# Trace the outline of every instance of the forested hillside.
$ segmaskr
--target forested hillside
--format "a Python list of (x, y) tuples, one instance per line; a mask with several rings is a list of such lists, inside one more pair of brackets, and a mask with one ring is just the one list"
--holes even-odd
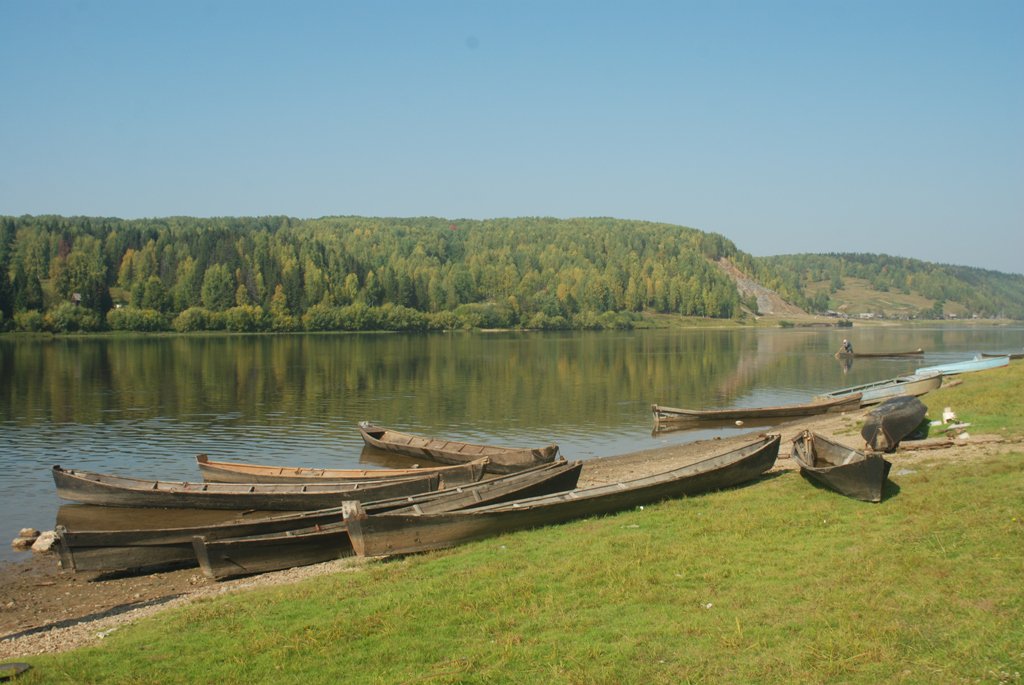
[(938, 319), (953, 313), (984, 318), (1024, 319), (1024, 276), (974, 268), (925, 262), (920, 260), (873, 254), (828, 253), (788, 255), (755, 259), (755, 272), (764, 285), (772, 288), (785, 298), (811, 311), (842, 308), (854, 299), (850, 294), (850, 284), (855, 281), (875, 293), (911, 295), (928, 301), (920, 304), (917, 311), (905, 301), (899, 315)]
[(801, 255), (753, 259), (721, 235), (673, 225), (613, 219), (524, 218), (453, 222), (435, 218), (396, 219), (340, 217), (300, 220), (284, 217), (198, 219), (183, 217), (135, 220), (79, 217), (0, 217), (0, 330), (47, 331), (105, 330), (182, 331), (229, 329), (235, 331), (410, 330), (465, 328), (627, 328), (653, 313), (728, 319), (757, 309), (755, 297), (742, 298), (734, 281), (715, 261), (726, 260), (741, 273), (812, 313), (839, 307), (849, 281), (882, 292), (914, 293), (914, 304), (903, 307), (903, 314), (938, 318), (954, 303), (964, 314), (1024, 319), (1024, 277), (877, 255)]
[(749, 266), (749, 258), (722, 236), (679, 226), (608, 219), (564, 220), (533, 218), (449, 222), (438, 218), (396, 219), (341, 217), (301, 220), (279, 217), (198, 219), (181, 217), (143, 220), (42, 216), (0, 218), (0, 309), (9, 328), (54, 331), (115, 329), (154, 330), (407, 330), (473, 327), (591, 328), (631, 326), (643, 311), (726, 318), (739, 314), (740, 299), (734, 283), (710, 260), (726, 257)]

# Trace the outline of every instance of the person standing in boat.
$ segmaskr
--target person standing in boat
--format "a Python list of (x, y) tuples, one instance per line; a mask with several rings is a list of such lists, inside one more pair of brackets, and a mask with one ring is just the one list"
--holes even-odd
[(841, 352), (849, 354), (853, 354), (853, 348), (851, 344), (848, 339), (844, 339), (841, 348)]

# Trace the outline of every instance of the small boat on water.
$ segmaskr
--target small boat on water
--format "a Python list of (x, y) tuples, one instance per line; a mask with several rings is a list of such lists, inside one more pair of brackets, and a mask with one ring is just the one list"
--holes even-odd
[(387, 451), (446, 464), (459, 464), (485, 457), (489, 459), (486, 470), (491, 473), (510, 473), (540, 464), (552, 462), (558, 453), (558, 446), (553, 444), (540, 448), (526, 448), (483, 445), (409, 434), (378, 426), (362, 421), (358, 427), (364, 441), (368, 446)]
[(991, 358), (1006, 357), (1010, 360), (1018, 360), (1024, 358), (1024, 352), (1012, 353), (984, 353), (980, 353), (983, 358)]
[(682, 409), (653, 404), (651, 408), (654, 415), (655, 423), (682, 421), (712, 421), (799, 417), (852, 410), (860, 407), (861, 395), (856, 393), (834, 398), (818, 399), (806, 403), (764, 407), (739, 407), (704, 410)]
[(436, 474), (441, 477), (441, 488), (471, 483), (483, 479), (488, 458), (484, 458), (458, 465), (435, 467), (399, 469), (342, 469), (263, 465), (233, 462), (214, 461), (204, 454), (196, 455), (197, 466), (206, 482), (237, 483), (284, 483), (375, 480), (389, 480), (395, 478), (413, 478)]
[(917, 369), (916, 373), (920, 374), (922, 373), (937, 372), (943, 375), (950, 375), (974, 372), (1003, 367), (1008, 365), (1010, 360), (1010, 356), (988, 357), (978, 355), (974, 359), (938, 365)]
[(881, 501), (885, 482), (892, 465), (878, 453), (867, 453), (847, 447), (811, 431), (805, 431), (793, 440), (791, 457), (798, 465), (803, 476), (823, 486), (855, 499), (872, 502)]
[[(248, 511), (121, 509), (83, 505), (61, 506), (56, 529), (62, 568), (76, 571), (119, 571), (194, 566), (198, 563), (193, 540), (198, 537), (226, 540), (291, 533), (303, 529), (328, 527), (343, 520), (341, 506), (287, 514)], [(511, 474), (491, 477), (465, 486), (365, 503), (366, 510), (375, 514), (393, 510), (433, 512), (492, 503), (575, 488), (582, 464), (559, 461)], [(241, 574), (239, 567), (255, 568), (258, 554), (252, 551), (231, 551), (227, 542), (220, 550), (208, 553), (211, 567), (220, 559), (235, 570), (210, 572), (214, 578)], [(163, 511), (163, 516), (153, 517), (153, 511)], [(263, 568), (269, 568), (268, 561), (259, 562)], [(288, 561), (288, 553), (277, 556)], [(292, 565), (300, 565), (297, 557)], [(343, 547), (350, 549), (346, 539)]]
[(369, 515), (359, 502), (346, 502), (343, 506), (350, 539), (357, 554), (361, 556), (376, 556), (414, 553), (443, 548), (508, 532), (563, 522), (579, 518), (613, 513), (671, 498), (695, 495), (730, 487), (756, 479), (772, 467), (778, 456), (780, 435), (768, 435), (746, 445), (676, 469), (637, 479), (461, 511), (431, 514), (408, 514), (393, 512), (386, 515)]
[(903, 396), (919, 396), (940, 387), (942, 383), (942, 373), (935, 371), (924, 373), (917, 373), (863, 384), (825, 393), (818, 397), (825, 399), (833, 399), (857, 393), (861, 394), (860, 404), (862, 407), (877, 404), (892, 397)]
[(58, 496), (65, 500), (103, 506), (254, 510), (273, 511), (306, 511), (338, 506), (345, 500), (369, 501), (438, 490), (440, 486), (440, 475), (432, 474), (411, 478), (368, 481), (283, 484), (208, 483), (148, 480), (67, 469), (54, 465), (52, 472)]
[(836, 352), (834, 356), (837, 358), (876, 358), (899, 357), (910, 357), (923, 356), (925, 352), (921, 347), (914, 350), (895, 352), (846, 352), (841, 350)]
[[(243, 537), (225, 537), (225, 531), (215, 531), (193, 538), (194, 553), (202, 571), (208, 578), (221, 579), (317, 563), (354, 554), (346, 523), (340, 520), (328, 523), (290, 529), (286, 531)], [(576, 487), (583, 465), (580, 461), (570, 464), (563, 460), (524, 471), (497, 477), (484, 485), (477, 484), (455, 489), (459, 494), (436, 498), (381, 512), (378, 507), (377, 515), (423, 515), (468, 509), (491, 504), (571, 490)], [(363, 506), (366, 510), (373, 511), (373, 503)]]
[(927, 413), (927, 406), (916, 397), (910, 396), (901, 396), (888, 399), (872, 409), (866, 414), (864, 424), (861, 430), (861, 435), (865, 440), (866, 446), (874, 451), (893, 452), (902, 440), (916, 431), (921, 425)]

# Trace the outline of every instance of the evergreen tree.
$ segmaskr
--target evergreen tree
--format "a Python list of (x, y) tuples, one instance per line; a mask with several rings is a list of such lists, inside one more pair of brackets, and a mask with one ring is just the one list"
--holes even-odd
[(204, 306), (213, 311), (223, 311), (233, 306), (235, 302), (235, 283), (231, 271), (226, 265), (217, 263), (209, 267), (204, 274), (201, 290), (201, 298)]

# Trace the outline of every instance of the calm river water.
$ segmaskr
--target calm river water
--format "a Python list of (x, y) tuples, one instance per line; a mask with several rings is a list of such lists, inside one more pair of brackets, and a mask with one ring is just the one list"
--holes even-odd
[[(819, 392), (904, 374), (927, 364), (970, 358), (975, 352), (1020, 350), (1024, 343), (1022, 326), (936, 326), (932, 327), (745, 329), (616, 332), (305, 335), (32, 340), (0, 338), (0, 561), (20, 558), (7, 544), (22, 526), (52, 529), (59, 505), (50, 474), (51, 465), (165, 480), (197, 480), (194, 454), (205, 453), (216, 459), (348, 468), (377, 458), (363, 453), (356, 422), (366, 419), (397, 429), (476, 442), (534, 447), (557, 441), (567, 458), (587, 459), (738, 432), (736, 428), (652, 434), (651, 402), (690, 408), (772, 405), (804, 401)], [(848, 335), (859, 351), (926, 349), (924, 359), (855, 360), (848, 370), (831, 354)]]

